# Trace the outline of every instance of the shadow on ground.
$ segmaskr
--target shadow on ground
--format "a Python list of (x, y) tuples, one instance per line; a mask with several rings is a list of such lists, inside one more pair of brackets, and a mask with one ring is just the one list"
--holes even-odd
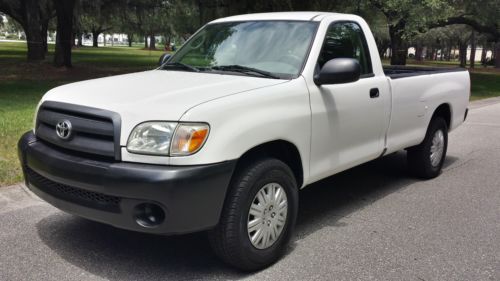
[[(138, 233), (117, 229), (59, 212), (42, 220), (37, 225), (38, 233), (43, 242), (65, 260), (86, 271), (110, 280), (205, 279), (238, 279), (247, 276), (228, 267), (219, 261), (212, 252), (204, 233), (180, 236), (166, 237)], [(300, 208), (295, 237), (286, 255), (293, 254), (294, 245), (301, 239), (325, 227), (341, 227), (346, 226), (338, 220), (394, 192), (399, 191), (418, 181), (408, 175), (404, 151), (365, 164), (314, 184), (300, 192)], [(450, 166), (458, 158), (448, 157), (444, 167)]]

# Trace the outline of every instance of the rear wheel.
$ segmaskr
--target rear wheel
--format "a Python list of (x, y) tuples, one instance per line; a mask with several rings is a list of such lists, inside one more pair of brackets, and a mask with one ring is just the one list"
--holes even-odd
[(262, 159), (238, 171), (233, 179), (218, 226), (213, 230), (209, 232), (209, 238), (214, 251), (224, 261), (242, 270), (251, 271), (263, 268), (273, 263), (281, 256), (289, 241), (296, 221), (298, 205), (298, 192), (296, 182), (292, 172), (287, 165), (276, 159)]
[(446, 121), (440, 117), (436, 117), (432, 119), (427, 131), (425, 138), (421, 144), (417, 146), (408, 149), (408, 161), (410, 169), (415, 175), (421, 178), (428, 179), (437, 177), (440, 173), (446, 156), (448, 140), (448, 129)]

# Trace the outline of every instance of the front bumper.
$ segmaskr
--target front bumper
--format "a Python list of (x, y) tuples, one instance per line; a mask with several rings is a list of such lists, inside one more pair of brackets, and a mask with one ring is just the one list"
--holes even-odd
[[(69, 213), (122, 228), (142, 232), (162, 234), (177, 234), (193, 232), (212, 228), (218, 223), (228, 185), (237, 161), (229, 161), (215, 164), (195, 166), (167, 166), (106, 161), (90, 159), (77, 155), (69, 154), (38, 140), (31, 131), (22, 136), (18, 144), (19, 156), (28, 188), (43, 199), (58, 208)], [(140, 226), (136, 221), (137, 206), (144, 203), (151, 203), (161, 207), (165, 214), (163, 222), (153, 227)]]

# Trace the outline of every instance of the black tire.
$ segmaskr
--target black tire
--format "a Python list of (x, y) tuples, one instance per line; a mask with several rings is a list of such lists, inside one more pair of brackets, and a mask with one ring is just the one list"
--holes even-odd
[[(422, 143), (417, 146), (408, 149), (408, 164), (411, 172), (416, 176), (423, 179), (431, 179), (437, 177), (441, 172), (446, 155), (448, 142), (448, 127), (446, 121), (441, 117), (434, 117), (430, 123), (425, 138)], [(433, 165), (431, 159), (431, 148), (433, 144), (433, 139), (435, 135), (440, 129), (443, 134), (444, 140), (443, 152), (440, 160), (437, 165)]]
[[(280, 160), (269, 158), (255, 161), (236, 172), (231, 183), (219, 223), (214, 230), (209, 231), (209, 239), (215, 253), (225, 262), (243, 271), (254, 271), (267, 267), (279, 259), (283, 253), (291, 237), (296, 222), (298, 206), (298, 190), (295, 178), (290, 168)], [(268, 183), (277, 183), (282, 186), (287, 198), (288, 209), (285, 224), (277, 240), (268, 249), (258, 249), (251, 243), (247, 228), (249, 209), (258, 191)]]

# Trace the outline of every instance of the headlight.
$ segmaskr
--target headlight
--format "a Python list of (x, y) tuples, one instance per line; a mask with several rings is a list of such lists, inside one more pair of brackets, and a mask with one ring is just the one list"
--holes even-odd
[(190, 155), (196, 152), (202, 147), (208, 136), (209, 128), (208, 124), (194, 123), (182, 123), (180, 124), (172, 122), (145, 122), (135, 127), (129, 137), (127, 144), (127, 150), (132, 153), (167, 156), (169, 155), (176, 156), (183, 156)]
[(157, 155), (162, 155), (167, 156), (169, 153), (170, 145), (173, 133), (177, 124), (169, 122), (145, 122), (135, 127), (129, 137), (127, 144), (127, 150), (133, 153)]

